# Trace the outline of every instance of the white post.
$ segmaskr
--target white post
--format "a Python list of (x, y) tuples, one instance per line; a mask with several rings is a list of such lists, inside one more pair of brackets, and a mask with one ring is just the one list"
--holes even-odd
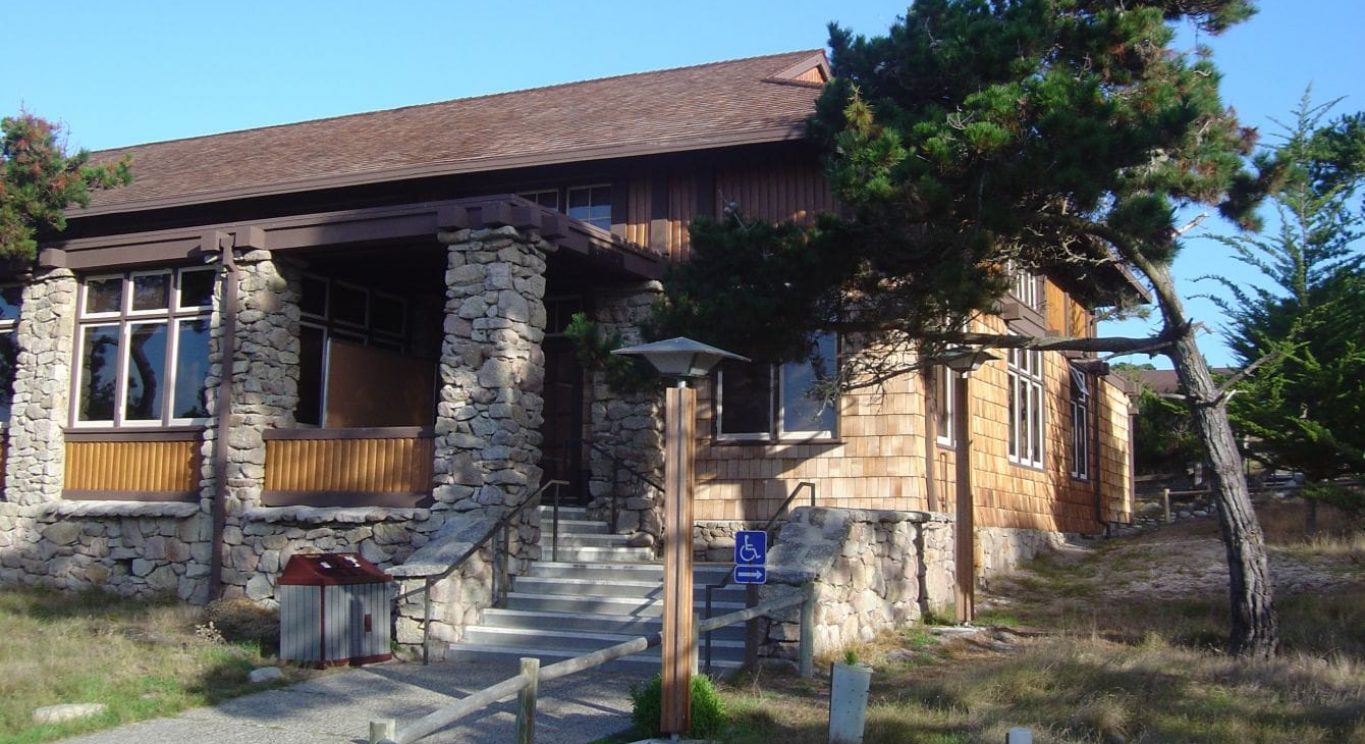
[(394, 741), (396, 734), (396, 721), (393, 719), (380, 719), (376, 720), (371, 720), (369, 726), (369, 744), (378, 744), (385, 741)]

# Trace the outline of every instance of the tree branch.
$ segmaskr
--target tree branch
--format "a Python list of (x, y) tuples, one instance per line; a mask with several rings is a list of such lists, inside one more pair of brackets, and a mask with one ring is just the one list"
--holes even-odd
[(1284, 349), (1277, 349), (1271, 353), (1264, 355), (1234, 375), (1215, 391), (1215, 397), (1209, 404), (1216, 406), (1224, 405), (1232, 396), (1234, 387), (1239, 383), (1251, 375), (1260, 367), (1275, 360), (1284, 355)]

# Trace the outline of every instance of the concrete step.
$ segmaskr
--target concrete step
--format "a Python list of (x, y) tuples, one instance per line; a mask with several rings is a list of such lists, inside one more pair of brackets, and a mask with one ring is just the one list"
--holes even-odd
[[(485, 646), (514, 646), (555, 651), (575, 651), (582, 653), (594, 651), (631, 640), (638, 635), (616, 634), (599, 632), (513, 628), (482, 625), (466, 629), (464, 643)], [(712, 658), (742, 658), (744, 645), (742, 640), (712, 639)]]
[[(558, 544), (561, 552), (566, 548), (588, 547), (609, 548), (628, 548), (627, 543), (631, 536), (627, 535), (579, 533), (566, 533), (561, 531)], [(541, 543), (543, 547), (548, 547), (548, 540), (554, 536), (544, 530), (546, 525), (542, 524)]]
[[(491, 655), (505, 656), (509, 658), (533, 657), (541, 659), (541, 667), (582, 655), (579, 651), (543, 649), (532, 646), (489, 646), (459, 643), (446, 646), (445, 660), (452, 661), (486, 659)], [(661, 662), (658, 649), (654, 648), (637, 655), (626, 656), (603, 665), (603, 669), (659, 669)], [(743, 661), (713, 656), (712, 674), (722, 674), (739, 668)]]
[[(576, 519), (567, 519), (562, 516), (559, 522), (559, 530), (561, 538), (567, 535), (600, 534), (608, 534), (608, 525), (602, 522)], [(547, 540), (553, 533), (553, 521), (547, 514), (542, 516), (540, 525), (544, 536)]]
[[(559, 516), (562, 524), (564, 520), (589, 521), (590, 519), (586, 508), (578, 506), (561, 506), (559, 509)], [(538, 510), (541, 516), (542, 524), (546, 524), (552, 519), (554, 511), (553, 506), (541, 505)], [(603, 521), (598, 523), (606, 524)]]
[[(482, 625), (501, 628), (518, 628), (532, 630), (552, 628), (558, 631), (578, 631), (607, 633), (633, 637), (661, 631), (662, 623), (660, 617), (637, 617), (625, 615), (585, 615), (574, 613), (537, 612), (507, 609), (491, 608), (485, 610)], [(713, 631), (713, 639), (743, 642), (744, 637), (744, 624), (737, 624)]]
[(553, 554), (550, 544), (542, 543), (542, 554), (546, 559), (554, 555), (560, 562), (585, 563), (605, 562), (610, 563), (650, 563), (655, 557), (651, 548), (604, 547), (570, 547), (562, 545)]
[[(619, 563), (552, 561), (536, 561), (523, 576), (547, 578), (554, 577), (587, 579), (649, 581), (661, 582), (663, 577), (663, 563)], [(731, 573), (731, 565), (724, 564), (696, 563), (694, 567), (694, 585), (701, 586), (721, 583)]]
[[(532, 594), (557, 594), (579, 596), (629, 597), (652, 599), (661, 599), (663, 595), (663, 581), (642, 581), (621, 579), (519, 576), (513, 581), (514, 591)], [(732, 585), (712, 592), (713, 602), (743, 602), (745, 594), (744, 588)], [(694, 584), (693, 594), (695, 601), (702, 602), (705, 597), (705, 586)]]
[[(619, 615), (642, 617), (658, 617), (662, 612), (662, 599), (632, 597), (559, 594), (537, 594), (520, 591), (513, 591), (508, 594), (507, 609), (527, 611)], [(717, 601), (712, 604), (712, 615), (718, 615), (745, 608), (744, 602)]]

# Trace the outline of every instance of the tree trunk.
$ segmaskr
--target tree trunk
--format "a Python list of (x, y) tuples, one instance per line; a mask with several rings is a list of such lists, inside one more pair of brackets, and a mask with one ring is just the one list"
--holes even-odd
[(1231, 610), (1230, 653), (1243, 656), (1270, 657), (1276, 653), (1279, 641), (1278, 625), (1272, 604), (1272, 586), (1264, 537), (1251, 501), (1240, 457), (1226, 411), (1205, 361), (1195, 342), (1193, 329), (1187, 326), (1168, 353), (1184, 388), (1191, 398), (1191, 406), (1208, 452), (1212, 490), (1217, 503), (1221, 535), (1226, 549), (1230, 582), (1229, 587)]

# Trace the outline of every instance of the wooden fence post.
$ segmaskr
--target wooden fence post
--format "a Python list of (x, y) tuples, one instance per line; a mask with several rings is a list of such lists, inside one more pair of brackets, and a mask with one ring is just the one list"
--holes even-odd
[(396, 721), (393, 719), (379, 719), (370, 721), (369, 744), (378, 744), (383, 741), (393, 741), (396, 735)]
[(534, 744), (535, 715), (537, 702), (540, 659), (532, 657), (522, 657), (520, 661), (520, 674), (528, 680), (526, 684), (518, 694), (519, 703), (516, 726), (516, 744)]
[(1165, 524), (1172, 524), (1172, 518), (1170, 504), (1170, 488), (1163, 488), (1162, 493), (1162, 498), (1163, 518)]
[(804, 589), (805, 598), (800, 608), (800, 660), (799, 673), (802, 678), (809, 678), (813, 676), (814, 670), (814, 630), (815, 584), (812, 580)]

